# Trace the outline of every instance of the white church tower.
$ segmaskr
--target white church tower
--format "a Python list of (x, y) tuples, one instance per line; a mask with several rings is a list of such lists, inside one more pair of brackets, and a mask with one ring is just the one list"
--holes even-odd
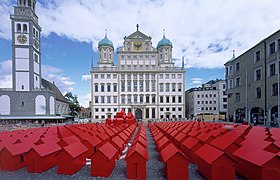
[(13, 91), (33, 91), (41, 88), (41, 63), (40, 42), (40, 38), (41, 28), (38, 23), (38, 18), (35, 12), (36, 0), (17, 0), (17, 6), (14, 6), (14, 15), (11, 15), (12, 29), (12, 63), (13, 85)]

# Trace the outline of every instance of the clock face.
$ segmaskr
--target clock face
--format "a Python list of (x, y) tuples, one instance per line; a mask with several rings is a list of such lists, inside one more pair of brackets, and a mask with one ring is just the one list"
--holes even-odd
[(21, 44), (25, 44), (27, 42), (27, 38), (26, 35), (20, 34), (22, 35), (18, 35), (17, 37), (17, 41)]

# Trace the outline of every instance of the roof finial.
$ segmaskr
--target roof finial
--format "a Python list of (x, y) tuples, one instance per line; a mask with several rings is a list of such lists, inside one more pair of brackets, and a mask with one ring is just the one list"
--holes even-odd
[(139, 30), (139, 24), (136, 25), (137, 31)]
[(236, 58), (235, 57), (235, 50), (233, 50), (233, 55), (232, 59)]
[(163, 29), (163, 36), (165, 39), (165, 29)]
[(105, 28), (105, 37), (107, 37), (107, 28)]

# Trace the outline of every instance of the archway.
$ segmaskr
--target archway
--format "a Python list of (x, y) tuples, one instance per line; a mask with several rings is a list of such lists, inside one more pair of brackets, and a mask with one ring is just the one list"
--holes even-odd
[(235, 121), (238, 122), (242, 122), (245, 118), (246, 117), (245, 112), (245, 108), (238, 108), (235, 113)]
[(139, 120), (143, 118), (142, 115), (142, 110), (139, 108), (137, 108), (135, 112), (135, 116), (137, 120)]
[(264, 110), (262, 108), (258, 107), (255, 107), (251, 109), (251, 114), (250, 112), (251, 116), (251, 122), (253, 123), (260, 124), (264, 124)]

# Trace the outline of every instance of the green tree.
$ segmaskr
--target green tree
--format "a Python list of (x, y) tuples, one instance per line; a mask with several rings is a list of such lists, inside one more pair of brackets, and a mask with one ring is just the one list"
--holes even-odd
[(69, 107), (71, 111), (71, 115), (75, 116), (76, 115), (77, 115), (80, 110), (81, 110), (80, 105), (78, 101), (78, 97), (77, 95), (73, 95), (72, 92), (68, 92), (63, 96), (70, 102)]

